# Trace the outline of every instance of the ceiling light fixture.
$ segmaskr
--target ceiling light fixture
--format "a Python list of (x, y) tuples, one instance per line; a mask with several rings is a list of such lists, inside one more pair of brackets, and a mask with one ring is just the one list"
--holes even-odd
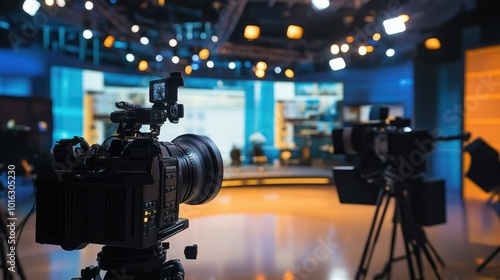
[(180, 62), (180, 58), (177, 56), (173, 56), (171, 60), (172, 60), (172, 63), (177, 64)]
[(198, 55), (200, 59), (205, 60), (209, 58), (210, 53), (208, 49), (205, 48), (201, 50), (200, 51)]
[(228, 68), (232, 70), (236, 68), (236, 63), (231, 61), (231, 62), (228, 63)]
[(174, 47), (176, 47), (178, 43), (176, 39), (170, 39), (169, 42), (169, 46), (173, 48)]
[(372, 37), (373, 40), (375, 41), (379, 41), (381, 38), (381, 34), (379, 33), (374, 33)]
[(403, 32), (407, 29), (406, 28), (404, 21), (401, 18), (398, 17), (389, 19), (383, 21), (383, 25), (385, 30), (388, 35), (391, 35)]
[(86, 9), (90, 11), (91, 10), (93, 9), (94, 5), (91, 1), (86, 1), (84, 5)]
[(82, 34), (83, 38), (87, 39), (87, 40), (92, 38), (93, 36), (93, 34), (91, 30), (87, 29), (85, 29)]
[(263, 78), (265, 75), (265, 71), (261, 69), (256, 69), (256, 71), (254, 72), (257, 77), (259, 78)]
[(286, 33), (288, 38), (291, 39), (301, 39), (303, 35), (303, 28), (299, 26), (295, 25), (289, 25)]
[(339, 57), (334, 59), (333, 59), (329, 61), (329, 64), (332, 70), (335, 71), (340, 70), (345, 68), (346, 66), (345, 60), (341, 57)]
[(149, 44), (149, 40), (148, 38), (143, 36), (143, 37), (140, 38), (140, 43), (144, 45), (148, 45)]
[(344, 53), (348, 52), (349, 50), (349, 45), (347, 44), (342, 44), (340, 48), (340, 50)]
[(209, 60), (208, 62), (207, 60), (207, 67), (209, 68), (213, 68), (215, 66), (213, 61)]
[(115, 41), (115, 37), (111, 35), (108, 35), (104, 40), (103, 44), (106, 48), (110, 48), (114, 46), (113, 45)]
[(391, 57), (395, 55), (395, 50), (391, 48), (386, 51), (386, 55), (387, 57)]
[(133, 62), (135, 60), (135, 56), (131, 53), (128, 53), (126, 56), (126, 60), (129, 62)]
[(285, 72), (285, 76), (288, 78), (292, 79), (294, 76), (295, 75), (293, 70), (291, 69), (286, 69)]
[(146, 71), (148, 69), (148, 65), (149, 66), (147, 61), (145, 60), (141, 60), (138, 65), (138, 69), (142, 72)]
[(139, 32), (140, 28), (138, 25), (133, 25), (131, 26), (131, 30), (134, 34), (135, 33)]
[(248, 39), (249, 40), (253, 40), (257, 39), (260, 35), (260, 29), (258, 26), (254, 25), (248, 25), (245, 27), (244, 34), (244, 38)]
[(363, 56), (366, 55), (367, 51), (367, 50), (366, 46), (360, 46), (358, 49), (358, 51), (359, 55)]
[(157, 54), (155, 58), (157, 62), (162, 62), (163, 60), (163, 56), (159, 54), (158, 55)]
[(337, 44), (333, 44), (330, 49), (332, 54), (336, 55), (337, 54), (340, 52), (340, 48)]
[(192, 65), (187, 65), (185, 68), (185, 73), (186, 75), (190, 75), (192, 73), (193, 69), (191, 66)]
[(35, 16), (41, 5), (38, 1), (34, 0), (25, 0), (22, 6), (22, 8), (25, 12), (31, 16)]
[(439, 39), (437, 38), (428, 38), (425, 42), (425, 47), (429, 50), (437, 50), (441, 48), (441, 43)]
[(324, 10), (330, 6), (330, 1), (328, 0), (312, 0), (311, 2), (314, 9), (318, 11)]

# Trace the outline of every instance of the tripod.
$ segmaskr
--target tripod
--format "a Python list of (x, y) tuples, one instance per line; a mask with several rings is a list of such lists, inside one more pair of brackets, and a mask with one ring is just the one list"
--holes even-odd
[[(500, 253), (500, 246), (498, 246), (480, 265), (476, 268), (476, 272), (480, 272), (494, 259), (496, 255)], [(498, 197), (497, 203), (500, 203), (500, 188), (497, 188), (497, 189), (493, 191), (491, 196), (490, 197), (487, 202), (489, 205), (493, 206), (495, 202), (494, 203), (494, 199), (497, 195)], [(500, 212), (498, 212), (498, 213), (500, 217)]]
[[(380, 189), (376, 203), (376, 210), (358, 269), (355, 279), (365, 279), (380, 233), (390, 200), (394, 198), (395, 202), (393, 225), (391, 239), (389, 259), (382, 273), (377, 275), (374, 279), (390, 279), (391, 275), (391, 268), (393, 262), (406, 259), (410, 276), (410, 279), (423, 279), (422, 252), (432, 268), (437, 279), (441, 279), (436, 265), (435, 258), (443, 268), (445, 264), (427, 238), (423, 229), (416, 221), (407, 199), (406, 194), (409, 184), (403, 182), (394, 184), (389, 175), (386, 179), (386, 187)], [(404, 242), (405, 256), (395, 258), (394, 253), (397, 229), (398, 224), (400, 226)], [(385, 200), (382, 211), (380, 212), (384, 199)]]
[[(71, 279), (73, 280), (131, 280), (135, 279), (148, 280), (184, 280), (185, 272), (180, 260), (176, 259), (166, 261), (166, 252), (169, 247), (169, 243), (164, 243), (144, 249), (138, 249), (122, 248), (110, 246), (104, 246), (98, 254), (97, 260), (98, 266), (90, 266), (81, 270), (81, 277)], [(196, 259), (197, 251), (197, 245), (187, 246), (184, 252), (187, 259)], [(107, 271), (103, 279), (100, 274), (101, 270)]]

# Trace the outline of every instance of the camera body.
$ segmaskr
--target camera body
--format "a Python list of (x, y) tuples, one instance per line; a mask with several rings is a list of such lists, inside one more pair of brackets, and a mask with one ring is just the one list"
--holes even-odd
[[(117, 102), (116, 106), (121, 109), (111, 113), (110, 118), (112, 122), (118, 123), (117, 135), (109, 137), (102, 145), (95, 144), (91, 146), (81, 137), (59, 140), (53, 148), (54, 162), (40, 171), (35, 181), (37, 210), (36, 242), (59, 245), (66, 250), (82, 249), (89, 243), (136, 249), (151, 248), (167, 238), (189, 227), (188, 219), (179, 218), (179, 203), (197, 204), (206, 203), (216, 196), (221, 187), (223, 172), (223, 166), (220, 152), (216, 146), (208, 137), (191, 134), (182, 135), (170, 142), (158, 141), (160, 127), (166, 120), (175, 123), (183, 116), (183, 105), (177, 103), (177, 88), (184, 84), (180, 73), (171, 73), (169, 78), (150, 82), (150, 99), (153, 103), (153, 108), (146, 108), (125, 102)], [(146, 133), (138, 131), (143, 124), (150, 124), (150, 132)]]

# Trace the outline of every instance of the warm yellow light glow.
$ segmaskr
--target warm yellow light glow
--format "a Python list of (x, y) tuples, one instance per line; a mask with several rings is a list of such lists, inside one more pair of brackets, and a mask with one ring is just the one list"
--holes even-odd
[(407, 22), (408, 22), (410, 18), (409, 15), (405, 14), (400, 15), (399, 17), (402, 21), (406, 23)]
[(373, 33), (372, 39), (375, 41), (379, 41), (381, 37), (381, 34), (379, 33), (375, 33), (374, 35)]
[(366, 46), (366, 49), (368, 53), (370, 53), (374, 51), (374, 47), (370, 45)]
[(115, 41), (115, 40), (114, 36), (110, 35), (108, 35), (105, 39), (103, 43), (103, 45), (107, 48), (111, 48), (113, 45)]
[(148, 62), (144, 60), (141, 60), (138, 65), (138, 69), (141, 71), (146, 71), (148, 68)]
[(285, 70), (285, 76), (291, 79), (292, 78), (294, 77), (294, 71), (292, 69), (289, 69)]
[(190, 75), (192, 72), (192, 67), (191, 65), (187, 65), (185, 68), (185, 73), (186, 75)]
[(257, 274), (255, 278), (255, 280), (266, 280), (265, 275), (261, 274)]
[(200, 54), (198, 54), (200, 59), (204, 60), (208, 59), (210, 54), (208, 49), (205, 48), (203, 49), (198, 53)]
[(441, 44), (439, 39), (437, 38), (428, 38), (425, 42), (425, 47), (429, 50), (436, 50), (441, 48)]
[(54, 0), (45, 0), (45, 4), (48, 6), (53, 6), (54, 4)]
[(162, 7), (165, 5), (165, 0), (158, 0), (158, 4), (161, 8)]
[(347, 43), (351, 43), (354, 42), (354, 37), (352, 36), (347, 36), (345, 40), (346, 40)]
[(254, 25), (247, 25), (245, 28), (244, 33), (244, 37), (249, 40), (253, 40), (257, 39), (260, 35), (260, 29), (258, 26)]
[(144, 219), (144, 223), (147, 223), (148, 222), (148, 218), (146, 216)]
[(342, 44), (340, 50), (341, 48), (341, 51), (345, 53), (349, 51), (349, 45), (345, 44)]
[(295, 279), (294, 274), (290, 271), (286, 271), (283, 276), (283, 280), (293, 280)]
[(263, 78), (265, 75), (265, 71), (262, 69), (256, 69), (255, 71), (255, 75), (259, 78)]
[(222, 182), (222, 187), (250, 186), (269, 185), (300, 185), (304, 184), (309, 185), (326, 185), (330, 184), (330, 178), (322, 178), (316, 177), (318, 178), (278, 178), (256, 179), (252, 179), (230, 180), (226, 180)]
[(256, 68), (259, 69), (266, 70), (267, 68), (267, 63), (263, 61), (259, 61), (256, 65)]
[(288, 38), (293, 39), (298, 39), (302, 38), (303, 32), (303, 28), (299, 26), (295, 25), (289, 25), (287, 29), (287, 33), (286, 33)]

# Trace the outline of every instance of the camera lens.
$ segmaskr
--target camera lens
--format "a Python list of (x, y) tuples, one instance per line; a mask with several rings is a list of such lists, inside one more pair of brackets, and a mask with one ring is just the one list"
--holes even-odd
[(178, 174), (179, 187), (181, 194), (181, 198), (180, 202), (193, 205), (206, 203), (214, 198), (218, 193), (221, 187), (223, 176), (223, 165), (220, 151), (211, 139), (205, 136), (190, 134), (186, 134), (175, 138), (171, 143), (177, 148), (176, 156), (179, 163)]

